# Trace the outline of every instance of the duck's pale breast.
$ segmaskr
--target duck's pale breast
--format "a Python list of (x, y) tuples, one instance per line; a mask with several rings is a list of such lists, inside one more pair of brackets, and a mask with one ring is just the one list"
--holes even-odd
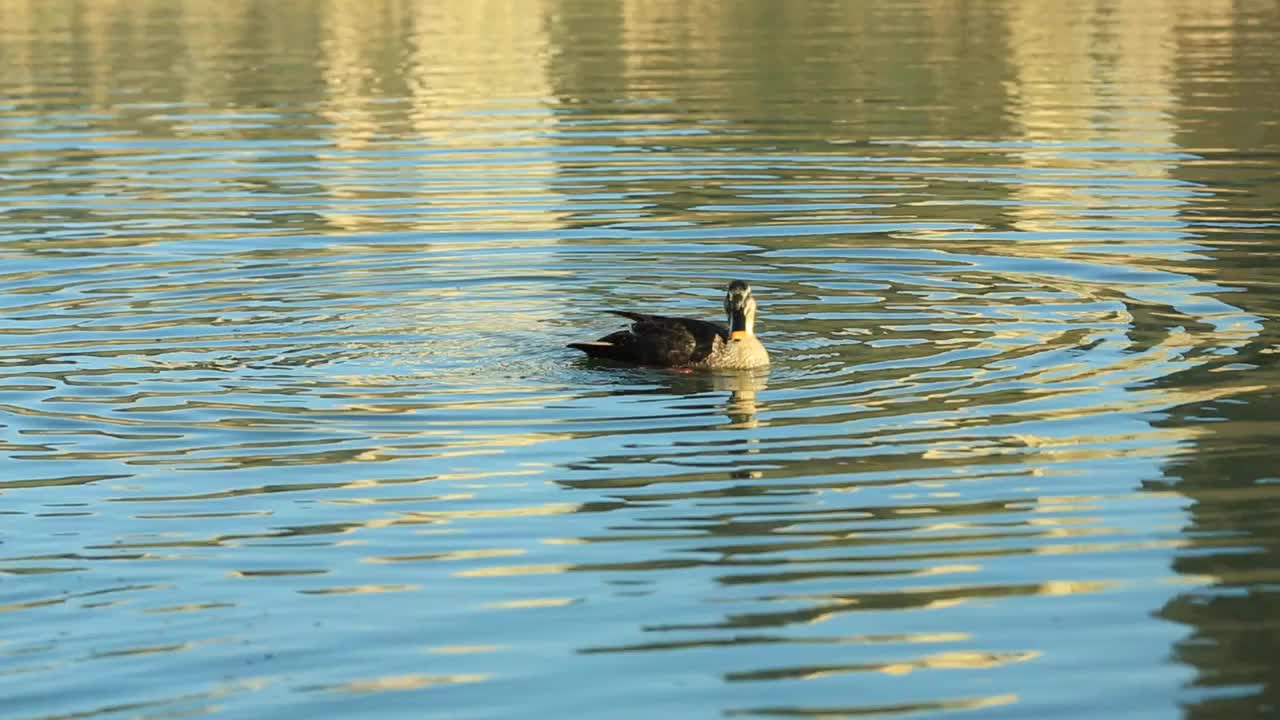
[(749, 335), (743, 339), (724, 341), (719, 336), (715, 338), (712, 351), (701, 364), (705, 367), (723, 369), (748, 369), (766, 366), (769, 362), (768, 352), (756, 336)]

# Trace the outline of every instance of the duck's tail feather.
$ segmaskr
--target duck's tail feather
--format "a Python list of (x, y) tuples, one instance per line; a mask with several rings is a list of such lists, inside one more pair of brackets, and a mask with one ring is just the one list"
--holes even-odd
[(592, 341), (590, 342), (579, 342), (569, 343), (567, 347), (583, 351), (590, 357), (624, 361), (631, 360), (630, 354), (625, 347), (607, 341)]

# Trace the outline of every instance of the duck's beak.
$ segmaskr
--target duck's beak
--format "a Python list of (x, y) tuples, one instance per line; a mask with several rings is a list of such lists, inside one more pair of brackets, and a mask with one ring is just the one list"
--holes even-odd
[(747, 319), (747, 315), (745, 307), (731, 309), (730, 316), (730, 338), (733, 340), (743, 340), (749, 335)]

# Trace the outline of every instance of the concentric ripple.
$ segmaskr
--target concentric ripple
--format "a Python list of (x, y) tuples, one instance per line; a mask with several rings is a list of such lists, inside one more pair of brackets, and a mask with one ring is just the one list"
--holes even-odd
[[(941, 11), (923, 2), (798, 12), (749, 1), (716, 29), (649, 8), (573, 2), (502, 14), (460, 3), (173, 4), (147, 0), (117, 17), (91, 3), (0, 3), (0, 437), (0, 714), (17, 718), (177, 717), (187, 715), (549, 717), (1139, 716), (1245, 716), (1265, 703), (1275, 660), (1233, 641), (1245, 616), (1255, 638), (1273, 638), (1274, 469), (1277, 292), (1266, 270), (1277, 239), (1274, 142), (1234, 149), (1218, 115), (1257, 120), (1246, 100), (1277, 62), (1261, 50), (1248, 66), (1215, 33), (1276, 34), (1271, 14), (1211, 29), (1167, 21), (1168, 42), (1136, 43), (1127, 12), (1059, 8), (1032, 19), (1011, 4)], [(563, 346), (616, 329), (618, 308), (716, 318), (727, 280), (751, 282), (774, 365), (756, 373), (715, 374), (602, 365)], [(1045, 26), (1105, 46), (1081, 53), (1039, 42)], [(1090, 79), (1041, 74), (1091, 62)]]

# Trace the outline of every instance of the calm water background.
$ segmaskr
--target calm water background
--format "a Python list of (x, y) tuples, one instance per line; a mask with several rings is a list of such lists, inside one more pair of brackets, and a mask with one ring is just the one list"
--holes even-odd
[[(0, 0), (0, 717), (17, 718), (327, 717), (619, 717), (815, 716), (1229, 718), (1280, 716), (1280, 289), (1274, 268), (1280, 230), (1280, 5), (1260, 0), (801, 3), (547, 0), (525, 2)], [(614, 329), (609, 306), (714, 316), (729, 278), (752, 281), (775, 364), (767, 374), (710, 376), (593, 366), (562, 345)]]

